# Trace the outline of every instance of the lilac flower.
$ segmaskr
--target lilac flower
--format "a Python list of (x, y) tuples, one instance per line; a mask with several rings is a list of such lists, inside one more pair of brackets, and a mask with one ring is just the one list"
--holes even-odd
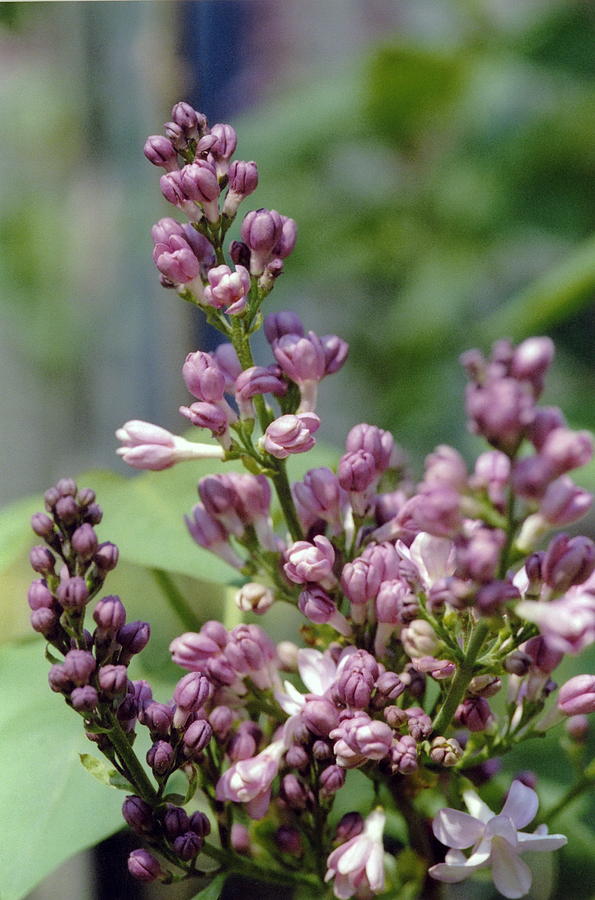
[(187, 355), (182, 368), (182, 375), (188, 391), (199, 401), (213, 403), (217, 403), (223, 399), (226, 381), (224, 373), (211, 354), (200, 351), (196, 351)]
[(367, 713), (358, 710), (352, 717), (344, 718), (337, 727), (330, 732), (329, 736), (335, 743), (333, 748), (338, 766), (346, 768), (353, 768), (361, 765), (368, 760), (378, 760), (383, 759), (389, 754), (393, 739), (393, 731), (386, 723), (372, 719)]
[(293, 488), (302, 518), (312, 522), (319, 518), (328, 522), (338, 531), (341, 525), (342, 492), (337, 477), (329, 468), (321, 467), (307, 471), (302, 482), (297, 482)]
[(557, 705), (559, 710), (565, 715), (571, 716), (595, 712), (595, 675), (583, 674), (572, 678), (564, 684), (560, 690)]
[(348, 434), (346, 440), (346, 448), (347, 452), (365, 451), (372, 454), (375, 463), (377, 475), (383, 473), (390, 465), (395, 446), (393, 437), (390, 433), (374, 426), (363, 423), (353, 427)]
[(260, 819), (266, 814), (270, 801), (272, 784), (278, 772), (281, 759), (286, 749), (285, 740), (282, 738), (273, 742), (257, 756), (236, 762), (221, 776), (216, 786), (216, 798), (221, 801), (229, 801), (246, 804), (246, 810), (249, 816), (254, 819)]
[(298, 600), (298, 606), (303, 615), (311, 621), (317, 624), (328, 624), (341, 634), (348, 637), (352, 634), (352, 629), (345, 617), (337, 608), (335, 603), (322, 588), (313, 584), (309, 589), (302, 591)]
[(168, 138), (161, 135), (152, 135), (147, 138), (144, 147), (144, 154), (148, 161), (154, 165), (163, 168), (167, 171), (172, 171), (177, 169), (177, 153), (172, 143)]
[(289, 547), (286, 554), (286, 561), (283, 567), (285, 574), (290, 581), (296, 584), (305, 584), (309, 582), (315, 582), (328, 589), (332, 589), (336, 583), (336, 579), (333, 573), (333, 567), (335, 559), (335, 552), (332, 544), (324, 535), (314, 537), (313, 542), (303, 541), (298, 541)]
[(287, 390), (287, 383), (281, 380), (281, 370), (276, 366), (263, 367), (259, 366), (253, 366), (240, 372), (235, 381), (234, 388), (235, 396), (242, 419), (255, 418), (255, 412), (251, 398), (267, 393), (271, 393), (277, 396), (283, 396)]
[(258, 184), (258, 170), (255, 161), (246, 162), (235, 160), (229, 167), (228, 173), (229, 183), (229, 188), (225, 200), (223, 208), (223, 214), (231, 218), (235, 216), (238, 208), (243, 199), (244, 199), (255, 191)]
[(220, 445), (191, 442), (180, 436), (175, 435), (157, 425), (138, 420), (130, 420), (116, 431), (116, 436), (124, 445), (115, 451), (122, 457), (124, 461), (135, 468), (156, 471), (168, 468), (181, 461), (197, 459), (223, 459), (224, 451)]
[(264, 328), (265, 336), (270, 345), (274, 345), (283, 335), (290, 334), (303, 337), (305, 330), (300, 318), (297, 314), (290, 310), (285, 310), (277, 313), (272, 313), (267, 316), (264, 321)]
[(283, 415), (271, 423), (267, 428), (261, 442), (263, 449), (278, 459), (285, 459), (291, 454), (302, 453), (311, 449), (316, 442), (313, 436), (320, 426), (320, 419), (313, 413), (303, 413), (295, 415)]
[(384, 889), (384, 852), (382, 839), (385, 820), (383, 809), (377, 808), (366, 818), (363, 831), (341, 845), (330, 854), (327, 861), (327, 870), (324, 882), (334, 879), (333, 887), (334, 895), (341, 900), (347, 900), (355, 895), (362, 897), (382, 893)]
[(225, 264), (209, 269), (208, 276), (208, 285), (204, 288), (203, 303), (218, 309), (223, 309), (229, 314), (234, 315), (241, 314), (246, 308), (250, 286), (250, 274), (243, 266), (237, 265), (235, 271)]
[(192, 537), (198, 545), (218, 555), (232, 566), (239, 569), (243, 567), (243, 561), (227, 542), (228, 533), (220, 522), (208, 513), (206, 509), (200, 504), (195, 504), (190, 516), (184, 517), (187, 527)]
[(254, 612), (255, 614), (262, 615), (273, 605), (275, 598), (271, 589), (261, 584), (253, 582), (250, 582), (242, 586), (238, 592), (235, 599), (236, 605), (242, 612)]
[[(458, 883), (469, 877), (478, 869), (491, 867), (493, 881), (498, 891), (507, 898), (519, 898), (528, 893), (532, 882), (532, 871), (518, 856), (524, 852), (551, 851), (558, 849), (568, 843), (566, 837), (560, 834), (548, 835), (545, 826), (541, 826), (532, 834), (520, 830), (532, 820), (537, 812), (538, 800), (536, 793), (517, 780), (513, 782), (500, 815), (494, 814), (472, 790), (462, 793), (469, 814), (452, 809), (442, 809), (434, 819), (433, 830), (438, 840), (452, 848), (446, 855), (445, 862), (431, 867), (428, 874), (445, 883)], [(470, 856), (466, 857), (461, 851), (472, 847)]]
[(320, 339), (314, 332), (310, 331), (307, 336), (301, 336), (294, 334), (283, 334), (273, 345), (273, 353), (279, 365), (288, 378), (299, 386), (301, 397), (299, 413), (313, 412), (316, 408), (317, 390), (318, 383), (325, 375), (326, 362), (324, 349)]

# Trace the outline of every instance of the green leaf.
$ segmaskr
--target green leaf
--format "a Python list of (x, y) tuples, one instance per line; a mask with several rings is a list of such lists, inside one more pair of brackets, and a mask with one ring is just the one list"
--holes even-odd
[(193, 897), (192, 900), (219, 900), (224, 885), (227, 878), (227, 873), (220, 873), (210, 883), (210, 884)]
[(132, 791), (132, 787), (126, 778), (125, 778), (114, 768), (108, 765), (105, 761), (86, 753), (82, 753), (78, 755), (84, 768), (95, 778), (104, 785), (128, 792)]
[(50, 872), (71, 855), (102, 840), (121, 827), (121, 798), (113, 791), (107, 791), (82, 772), (78, 756), (89, 746), (82, 733), (81, 720), (68, 709), (61, 697), (49, 691), (43, 641), (36, 640), (23, 645), (4, 645), (0, 650), (0, 683), (2, 687), (2, 704), (0, 708), (0, 772), (0, 807), (10, 818), (10, 826), (4, 829), (0, 848), (1, 900), (21, 900)]

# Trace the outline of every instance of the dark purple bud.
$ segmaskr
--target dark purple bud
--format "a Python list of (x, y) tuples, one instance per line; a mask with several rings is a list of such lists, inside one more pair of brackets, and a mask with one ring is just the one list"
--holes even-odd
[(55, 513), (57, 518), (60, 519), (63, 524), (70, 525), (77, 521), (80, 515), (80, 511), (77, 503), (73, 496), (68, 495), (60, 497), (55, 506)]
[(233, 721), (234, 715), (231, 709), (226, 706), (218, 706), (213, 709), (209, 715), (209, 722), (213, 730), (213, 734), (218, 741), (222, 742), (226, 740), (230, 732)]
[(389, 671), (385, 671), (380, 675), (375, 684), (376, 691), (373, 704), (375, 708), (379, 708), (396, 699), (405, 691), (405, 686), (397, 674)]
[(213, 692), (213, 687), (209, 679), (201, 673), (197, 672), (191, 672), (178, 681), (173, 696), (175, 702), (178, 707), (186, 712), (191, 712), (199, 709), (209, 699)]
[(230, 125), (226, 123), (216, 123), (210, 128), (210, 133), (216, 139), (210, 149), (214, 157), (219, 160), (229, 160), (235, 151), (237, 144), (237, 135), (235, 129)]
[(405, 710), (407, 717), (407, 726), (410, 734), (416, 742), (423, 740), (429, 736), (432, 731), (432, 720), (420, 707), (412, 707)]
[(117, 641), (122, 647), (122, 654), (124, 658), (129, 658), (133, 655), (140, 653), (147, 644), (150, 638), (150, 624), (142, 621), (136, 621), (125, 625), (120, 628), (117, 634)]
[(288, 774), (283, 777), (281, 784), (280, 794), (291, 809), (298, 811), (304, 810), (311, 805), (312, 796), (310, 791), (298, 777), (292, 774)]
[(101, 690), (109, 699), (124, 694), (127, 688), (127, 668), (122, 665), (105, 665), (99, 669), (98, 678), (98, 683)]
[(542, 448), (548, 436), (554, 429), (561, 428), (566, 426), (566, 421), (564, 416), (560, 409), (556, 407), (543, 407), (536, 410), (535, 416), (529, 430), (528, 436), (538, 451)]
[(57, 613), (46, 607), (41, 607), (32, 612), (30, 616), (30, 621), (32, 629), (46, 637), (50, 637), (54, 632), (59, 621)]
[(173, 848), (176, 854), (184, 861), (189, 861), (195, 858), (201, 850), (203, 844), (203, 840), (199, 835), (192, 831), (188, 831), (175, 839), (173, 843)]
[(281, 852), (296, 856), (302, 855), (303, 850), (300, 832), (295, 827), (287, 825), (282, 825), (276, 831), (274, 836), (276, 845)]
[(33, 515), (31, 519), (31, 526), (36, 535), (46, 539), (54, 534), (54, 524), (51, 518), (44, 513), (39, 512)]
[(319, 778), (320, 791), (323, 796), (329, 797), (333, 795), (345, 785), (346, 770), (336, 765), (332, 765), (324, 769)]
[(241, 265), (248, 269), (250, 268), (250, 256), (251, 256), (249, 247), (244, 243), (240, 241), (233, 241), (230, 247), (230, 256), (235, 265)]
[(72, 687), (72, 682), (67, 672), (66, 667), (62, 664), (58, 663), (53, 665), (48, 672), (48, 680), (51, 690), (58, 693), (66, 693), (70, 691)]
[(582, 536), (570, 537), (561, 533), (553, 539), (546, 552), (543, 562), (543, 578), (546, 584), (557, 591), (565, 591), (572, 586), (580, 584), (586, 581), (595, 569), (595, 546), (589, 538)]
[(258, 184), (258, 170), (255, 162), (234, 161), (230, 166), (228, 171), (229, 185), (230, 191), (245, 197), (249, 195), (255, 191)]
[(42, 575), (53, 574), (55, 567), (55, 559), (52, 553), (44, 546), (39, 545), (32, 548), (29, 554), (29, 559), (32, 569)]
[(98, 547), (97, 537), (92, 526), (86, 523), (77, 528), (74, 532), (71, 539), (72, 548), (80, 558), (84, 561), (90, 560), (96, 552)]
[(516, 650), (509, 654), (504, 661), (503, 666), (506, 672), (522, 677), (527, 674), (532, 664), (532, 659), (527, 654), (520, 650)]
[(184, 751), (187, 756), (192, 757), (198, 757), (208, 744), (213, 734), (212, 728), (207, 720), (203, 719), (196, 719), (189, 725), (184, 734)]
[(311, 750), (311, 753), (314, 758), (319, 761), (325, 761), (330, 760), (333, 756), (332, 745), (325, 741), (320, 739), (313, 742)]
[(518, 589), (511, 582), (505, 581), (494, 581), (482, 586), (477, 595), (477, 606), (481, 614), (486, 616), (499, 615), (504, 609), (509, 602), (519, 600), (521, 595)]
[(374, 457), (371, 453), (364, 450), (359, 450), (346, 453), (340, 460), (338, 468), (338, 477), (341, 487), (347, 491), (360, 493), (366, 491), (374, 482), (378, 474)]
[(97, 707), (99, 700), (96, 689), (91, 685), (84, 685), (84, 686), (73, 689), (70, 696), (72, 707), (79, 712), (89, 712)]
[(100, 506), (95, 503), (91, 503), (88, 507), (84, 515), (84, 518), (87, 523), (91, 525), (95, 525), (99, 524), (102, 520), (103, 516), (103, 512)]
[(55, 601), (44, 580), (40, 579), (32, 582), (28, 590), (28, 602), (31, 609), (36, 610), (43, 608), (51, 609), (55, 606)]
[(153, 744), (147, 753), (147, 763), (156, 775), (162, 776), (168, 773), (171, 769), (175, 760), (175, 752), (171, 744), (166, 741), (159, 740)]
[(378, 664), (372, 655), (362, 650), (358, 650), (349, 657), (335, 686), (336, 695), (340, 701), (351, 708), (364, 709), (369, 705), (372, 691), (379, 672)]
[(286, 754), (285, 759), (286, 765), (291, 768), (295, 768), (299, 770), (306, 768), (309, 764), (310, 760), (308, 753), (301, 745), (295, 745), (290, 747)]
[(110, 542), (105, 542), (99, 545), (94, 557), (93, 561), (100, 572), (108, 572), (114, 569), (118, 563), (119, 553), (117, 546)]
[(233, 762), (253, 757), (256, 753), (256, 742), (252, 734), (241, 727), (230, 739), (228, 749), (228, 755)]
[(83, 608), (89, 599), (89, 592), (84, 578), (79, 576), (75, 576), (60, 584), (57, 592), (58, 600), (65, 609), (74, 610), (79, 610)]
[(126, 798), (122, 806), (122, 816), (130, 828), (137, 834), (149, 834), (153, 829), (153, 817), (152, 808), (141, 798), (132, 794)]
[(477, 732), (485, 730), (493, 719), (493, 715), (490, 709), (488, 702), (482, 697), (467, 697), (457, 708), (455, 715), (455, 719), (458, 724), (472, 732)]
[(247, 214), (244, 218), (241, 230), (241, 237), (251, 250), (261, 254), (271, 254), (275, 245), (280, 240), (283, 229), (283, 222), (279, 213), (274, 210), (261, 208)]
[(550, 462), (544, 457), (539, 455), (525, 457), (516, 461), (513, 468), (512, 482), (515, 491), (523, 497), (530, 499), (538, 499), (542, 498), (548, 486), (556, 476), (556, 472)]
[(474, 384), (468, 385), (466, 393), (466, 408), (471, 421), (471, 428), (474, 433), (484, 436), (491, 445), (511, 455), (516, 450), (532, 421), (534, 414), (534, 395), (529, 385), (511, 378), (495, 378), (482, 386)]
[(165, 874), (156, 858), (146, 850), (140, 849), (132, 852), (128, 858), (128, 870), (131, 875), (141, 882), (148, 883), (155, 881)]
[(531, 664), (545, 674), (550, 674), (561, 662), (564, 657), (564, 653), (562, 651), (555, 649), (540, 635), (532, 638), (522, 645), (522, 651), (530, 658)]
[(199, 837), (203, 838), (209, 835), (211, 831), (211, 825), (207, 816), (202, 811), (195, 811), (191, 816), (189, 822), (189, 830), (195, 832)]
[(58, 481), (56, 485), (56, 489), (59, 495), (64, 497), (69, 496), (75, 497), (77, 490), (77, 486), (74, 480), (70, 478), (63, 478)]
[(360, 813), (354, 811), (345, 814), (341, 819), (337, 825), (335, 833), (335, 839), (342, 843), (352, 839), (363, 832), (364, 826), (364, 820)]
[(92, 489), (88, 488), (83, 488), (78, 490), (77, 495), (77, 500), (79, 507), (84, 508), (88, 507), (95, 502), (96, 498), (96, 494)]
[(114, 595), (110, 595), (101, 599), (96, 606), (93, 614), (93, 618), (97, 624), (98, 629), (110, 635), (114, 635), (124, 626), (126, 619), (126, 611), (119, 597)]
[(186, 812), (183, 808), (168, 804), (167, 808), (163, 816), (163, 827), (168, 839), (172, 841), (180, 835), (185, 833), (190, 830), (190, 823), (189, 818)]
[(316, 736), (326, 738), (329, 734), (338, 724), (338, 710), (331, 701), (322, 698), (320, 699), (307, 701), (304, 707), (302, 715), (307, 728)]
[(171, 141), (166, 137), (159, 135), (154, 135), (147, 138), (144, 147), (144, 154), (148, 161), (154, 165), (163, 168), (167, 171), (171, 171), (177, 167), (177, 153)]
[(148, 728), (152, 735), (156, 734), (164, 736), (168, 734), (173, 724), (173, 710), (168, 706), (164, 704), (156, 702), (150, 702), (142, 711), (139, 716), (143, 724)]
[(525, 563), (525, 570), (529, 581), (531, 585), (538, 587), (542, 580), (542, 570), (544, 557), (545, 555), (543, 551), (540, 551), (530, 554)]
[(284, 335), (289, 334), (297, 335), (301, 337), (305, 334), (304, 327), (298, 315), (292, 311), (287, 310), (276, 313), (272, 313), (267, 316), (264, 321), (264, 330), (267, 341), (272, 345)]
[(65, 657), (63, 665), (66, 673), (68, 677), (75, 685), (80, 686), (87, 684), (96, 667), (96, 662), (92, 654), (88, 651), (75, 649), (68, 652)]

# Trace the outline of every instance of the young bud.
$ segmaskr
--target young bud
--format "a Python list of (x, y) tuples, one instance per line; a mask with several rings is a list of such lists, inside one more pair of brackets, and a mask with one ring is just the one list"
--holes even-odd
[(573, 677), (560, 688), (557, 707), (564, 715), (571, 716), (588, 714), (595, 711), (595, 675), (584, 674)]
[(137, 834), (149, 834), (153, 829), (153, 817), (152, 808), (143, 800), (139, 796), (132, 795), (125, 798), (122, 808), (122, 816), (130, 828)]
[(74, 532), (71, 539), (72, 548), (75, 552), (83, 561), (87, 561), (91, 559), (97, 551), (98, 545), (97, 537), (91, 525), (86, 523), (78, 527)]
[(148, 883), (152, 882), (164, 876), (164, 872), (156, 858), (146, 850), (140, 849), (132, 852), (128, 858), (128, 870), (131, 875), (141, 882)]
[(98, 546), (93, 562), (101, 574), (114, 570), (118, 562), (119, 554), (117, 546), (110, 542), (104, 542)]
[(89, 712), (97, 707), (99, 700), (96, 689), (91, 685), (86, 685), (73, 689), (70, 696), (72, 707), (79, 712)]
[(58, 589), (57, 595), (59, 601), (64, 608), (75, 611), (83, 608), (88, 601), (89, 597), (89, 592), (84, 578), (78, 576), (74, 576), (61, 584)]
[(157, 776), (162, 776), (168, 773), (171, 769), (174, 763), (175, 757), (175, 752), (171, 744), (166, 741), (159, 740), (153, 744), (147, 753), (147, 762), (153, 771)]
[(36, 535), (45, 539), (50, 538), (54, 533), (54, 524), (51, 518), (44, 513), (39, 512), (33, 515), (31, 519), (31, 526)]
[(40, 545), (32, 548), (29, 554), (29, 559), (32, 569), (42, 575), (52, 574), (55, 569), (55, 559), (52, 553), (45, 547)]
[(90, 652), (82, 650), (71, 650), (66, 654), (63, 665), (66, 675), (75, 685), (80, 686), (87, 684), (96, 667), (96, 662), (93, 656)]
[(208, 744), (213, 734), (212, 728), (208, 721), (204, 719), (196, 719), (189, 725), (184, 734), (183, 740), (184, 742), (184, 751), (187, 756), (193, 758), (199, 757), (202, 752)]

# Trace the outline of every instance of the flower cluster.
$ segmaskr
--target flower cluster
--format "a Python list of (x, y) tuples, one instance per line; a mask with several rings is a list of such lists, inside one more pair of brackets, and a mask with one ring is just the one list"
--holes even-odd
[[(149, 640), (147, 623), (127, 623), (120, 599), (106, 596), (95, 605), (93, 634), (84, 629), (85, 609), (118, 559), (114, 545), (98, 545), (93, 528), (101, 515), (92, 494), (64, 480), (46, 494), (47, 513), (34, 516), (33, 528), (46, 544), (32, 550), (32, 566), (42, 576), (29, 590), (33, 625), (64, 658), (50, 670), (50, 686), (84, 717), (86, 732), (132, 789), (122, 811), (126, 821), (163, 859), (139, 849), (130, 857), (129, 870), (143, 881), (194, 877), (203, 853), (228, 870), (321, 890), (328, 881), (338, 898), (368, 898), (385, 890), (384, 808), (395, 808), (409, 827), (411, 847), (424, 864), (419, 896), (431, 895), (431, 878), (454, 883), (489, 865), (500, 893), (519, 898), (530, 889), (531, 873), (518, 854), (563, 846), (564, 836), (519, 832), (537, 813), (536, 793), (516, 780), (498, 817), (469, 788), (494, 772), (497, 757), (571, 716), (577, 740), (585, 733), (579, 717), (595, 710), (595, 679), (585, 673), (563, 684), (552, 709), (553, 673), (566, 654), (576, 655), (595, 641), (595, 546), (587, 537), (548, 533), (579, 521), (592, 501), (568, 474), (592, 458), (590, 435), (570, 429), (558, 409), (538, 405), (555, 349), (548, 338), (496, 342), (488, 359), (474, 349), (461, 358), (470, 380), (465, 401), (471, 430), (489, 444), (470, 469), (455, 448), (440, 444), (426, 459), (422, 481), (414, 482), (404, 453), (387, 431), (364, 422), (351, 428), (336, 468), (314, 466), (292, 485), (286, 458), (312, 450), (321, 421), (317, 412), (318, 384), (343, 366), (349, 348), (337, 335), (316, 335), (290, 310), (262, 316), (261, 309), (296, 242), (296, 223), (272, 209), (248, 211), (226, 258), (224, 242), (242, 201), (257, 188), (256, 163), (233, 160), (237, 136), (229, 124), (212, 125), (186, 103), (177, 103), (163, 135), (148, 138), (144, 155), (163, 170), (161, 192), (187, 219), (162, 218), (153, 228), (153, 258), (164, 283), (199, 308), (226, 339), (212, 354), (197, 350), (186, 357), (180, 374), (193, 400), (179, 411), (194, 427), (211, 433), (212, 442), (200, 443), (134, 419), (118, 430), (121, 457), (135, 468), (158, 470), (200, 457), (241, 462), (247, 471), (204, 476), (197, 484), (199, 502), (185, 516), (189, 535), (198, 545), (220, 556), (244, 582), (235, 599), (242, 613), (264, 615), (274, 604), (289, 603), (302, 614), (301, 647), (289, 640), (276, 644), (251, 619), (231, 629), (214, 620), (171, 640), (172, 660), (186, 671), (168, 703), (154, 701), (148, 683), (128, 681), (127, 665)], [(373, 781), (378, 805), (364, 819), (358, 809), (335, 823), (335, 795), (348, 788), (352, 768)], [(444, 808), (434, 820), (434, 837), (451, 848), (444, 863), (433, 858), (430, 825), (417, 798), (427, 789), (462, 798), (471, 814)], [(147, 728), (152, 743), (146, 759), (153, 781), (133, 754), (132, 741), (137, 724)], [(255, 363), (249, 338), (262, 323), (270, 350), (262, 364)], [(188, 781), (186, 796), (168, 794), (168, 779), (181, 771)], [(200, 798), (212, 815), (183, 809)], [(392, 866), (389, 889), (399, 891), (399, 868)], [(489, 701), (502, 690), (508, 699), (497, 707)], [(206, 842), (213, 821), (219, 844)]]

